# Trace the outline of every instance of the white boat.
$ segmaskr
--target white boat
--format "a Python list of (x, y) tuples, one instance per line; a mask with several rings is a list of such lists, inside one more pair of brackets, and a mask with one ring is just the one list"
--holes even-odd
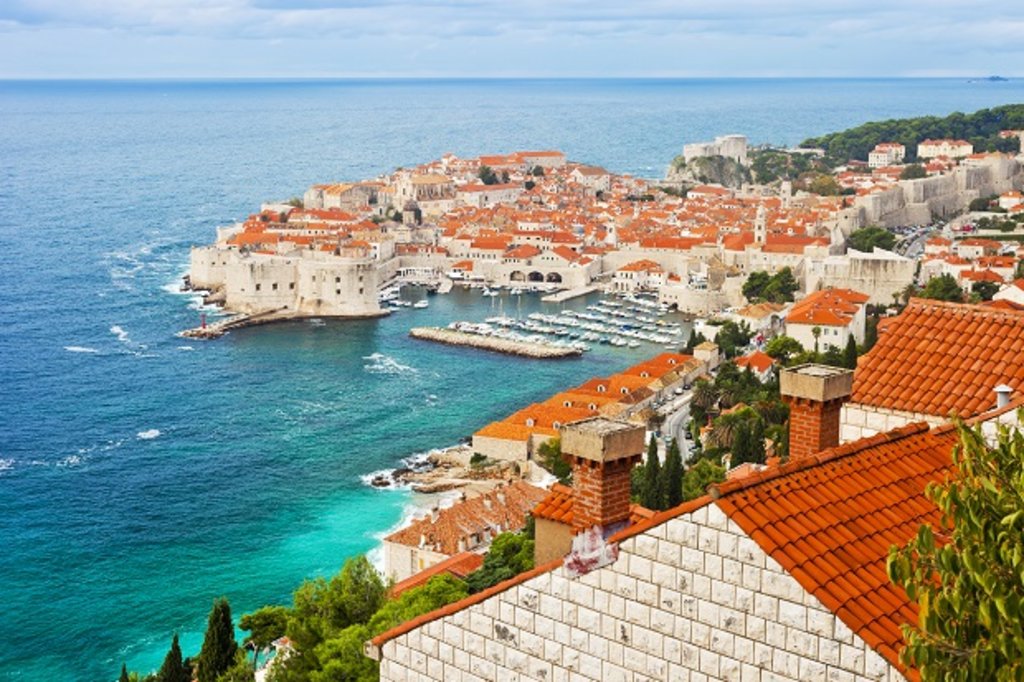
[(429, 304), (427, 300), (421, 300), (414, 303), (412, 307), (421, 309), (426, 308), (430, 305)]

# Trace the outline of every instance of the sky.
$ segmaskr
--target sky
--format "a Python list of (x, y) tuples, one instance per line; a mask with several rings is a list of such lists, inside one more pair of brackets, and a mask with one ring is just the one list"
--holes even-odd
[(700, 77), (1024, 76), (1024, 14), (1009, 0), (783, 0), (768, 2), (751, 0), (397, 0), (0, 0), (0, 78), (383, 77)]

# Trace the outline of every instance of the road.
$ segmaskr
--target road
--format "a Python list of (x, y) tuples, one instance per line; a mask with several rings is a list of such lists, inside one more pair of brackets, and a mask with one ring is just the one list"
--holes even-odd
[(689, 420), (689, 407), (692, 397), (692, 393), (688, 391), (681, 396), (675, 397), (664, 405), (658, 408), (658, 412), (667, 416), (661, 427), (662, 439), (659, 443), (659, 452), (663, 462), (667, 446), (670, 439), (675, 438), (679, 443), (684, 463), (688, 458), (691, 441), (686, 440), (684, 432)]

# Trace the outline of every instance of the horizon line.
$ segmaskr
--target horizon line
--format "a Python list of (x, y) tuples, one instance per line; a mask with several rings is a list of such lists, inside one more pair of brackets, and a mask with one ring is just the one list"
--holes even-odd
[(193, 75), (167, 76), (8, 76), (0, 75), (0, 82), (134, 82), (157, 81), (167, 82), (284, 81), (308, 82), (343, 81), (587, 81), (705, 81), (726, 80), (767, 81), (800, 80), (875, 80), (888, 81), (911, 80), (956, 80), (998, 83), (1024, 80), (1024, 76), (980, 75), (958, 75), (915, 75), (885, 76), (880, 75), (834, 76), (779, 75), (759, 76), (740, 75), (736, 76), (651, 76), (629, 75), (607, 76), (583, 75), (475, 75), (342, 75), (296, 76), (253, 75), (249, 76), (228, 75), (206, 76)]

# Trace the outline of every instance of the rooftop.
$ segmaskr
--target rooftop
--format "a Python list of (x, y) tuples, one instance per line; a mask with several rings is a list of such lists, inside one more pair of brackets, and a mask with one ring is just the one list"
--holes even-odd
[(1024, 312), (1013, 309), (942, 302), (924, 299), (912, 299), (903, 313), (886, 324), (875, 347), (859, 360), (853, 387), (852, 402), (915, 413), (944, 416), (953, 411), (964, 417), (976, 415), (995, 405), (994, 387), (1005, 383), (1019, 391), (1024, 387)]

